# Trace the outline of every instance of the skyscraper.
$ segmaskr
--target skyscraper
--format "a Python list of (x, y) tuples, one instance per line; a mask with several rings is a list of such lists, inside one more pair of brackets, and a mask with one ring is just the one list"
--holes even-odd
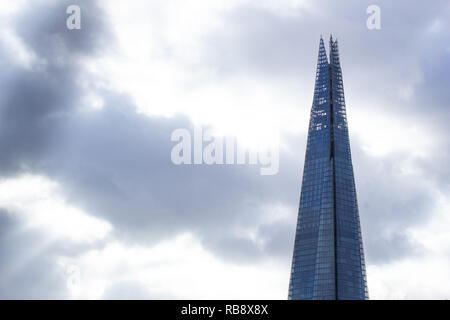
[(314, 95), (310, 119), (297, 225), (289, 288), (289, 299), (368, 299), (364, 257), (357, 201), (351, 156), (344, 95), (343, 82), (337, 41), (330, 37), (329, 50), (329, 62), (322, 37), (320, 41)]

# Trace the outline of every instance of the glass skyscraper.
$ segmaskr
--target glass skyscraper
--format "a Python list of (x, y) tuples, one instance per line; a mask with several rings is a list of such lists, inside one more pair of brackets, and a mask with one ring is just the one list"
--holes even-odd
[(329, 62), (322, 37), (320, 41), (313, 102), (311, 112), (298, 216), (289, 288), (289, 299), (368, 299), (365, 265), (357, 201), (348, 132), (342, 74), (339, 58), (338, 43), (330, 36), (329, 51)]

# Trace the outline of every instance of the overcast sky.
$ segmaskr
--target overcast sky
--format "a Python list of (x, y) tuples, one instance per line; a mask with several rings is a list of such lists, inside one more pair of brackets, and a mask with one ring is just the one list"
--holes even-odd
[[(343, 73), (352, 152), (371, 299), (450, 299), (450, 109), (450, 5), (448, 1), (419, 2), (403, 1), (210, 0), (130, 1), (18, 1), (1, 3), (0, 15), (0, 298), (109, 299), (113, 298), (286, 299), (299, 198), (309, 114), (312, 103), (319, 38), (338, 37)], [(280, 143), (279, 174), (261, 177), (258, 165), (175, 165), (171, 162), (172, 132), (178, 128), (191, 129), (206, 125), (218, 136), (233, 136), (242, 145), (252, 149), (277, 136)], [(81, 30), (66, 29), (66, 8), (73, 3), (81, 7)], [(373, 3), (381, 7), (381, 30), (368, 30), (366, 8)]]

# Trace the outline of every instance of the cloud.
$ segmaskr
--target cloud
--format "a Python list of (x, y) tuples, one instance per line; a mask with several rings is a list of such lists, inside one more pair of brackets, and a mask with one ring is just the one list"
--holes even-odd
[[(0, 207), (1, 242), (0, 287), (4, 298), (285, 298), (297, 213), (309, 110), (311, 105), (318, 35), (333, 31), (340, 41), (358, 198), (369, 273), (369, 291), (374, 286), (374, 297), (421, 297), (418, 287), (408, 285), (400, 275), (395, 282), (401, 290), (391, 293), (391, 274), (401, 266), (412, 266), (419, 275), (429, 269), (419, 261), (430, 255), (435, 263), (447, 265), (446, 242), (429, 239), (434, 232), (445, 240), (445, 231), (435, 224), (449, 201), (443, 190), (448, 187), (448, 145), (446, 75), (449, 66), (444, 15), (449, 6), (441, 1), (434, 6), (382, 3), (382, 30), (372, 32), (365, 29), (365, 3), (242, 1), (189, 4), (183, 14), (170, 5), (136, 1), (137, 7), (109, 2), (69, 2), (82, 7), (82, 30), (70, 31), (65, 28), (65, 2), (24, 3), (22, 9), (9, 10), (8, 27), (0, 37), (0, 85)], [(277, 176), (259, 176), (259, 167), (249, 165), (233, 166), (176, 166), (170, 162), (171, 132), (179, 127), (193, 131), (194, 125), (209, 125), (219, 135), (234, 135), (250, 146), (271, 136), (281, 137), (280, 170)], [(70, 266), (79, 267), (80, 277), (74, 287), (68, 286)], [(436, 284), (426, 292), (427, 297), (444, 297), (447, 292)], [(442, 22), (439, 28), (428, 28), (437, 19)], [(442, 246), (442, 254), (431, 245)]]
[(59, 271), (54, 262), (54, 254), (51, 250), (47, 250), (45, 235), (36, 230), (24, 230), (19, 218), (9, 214), (3, 208), (0, 212), (0, 227), (1, 231), (0, 240), (0, 256), (3, 262), (0, 265), (0, 299), (41, 299), (50, 298), (57, 299), (66, 297), (66, 291), (63, 274)]

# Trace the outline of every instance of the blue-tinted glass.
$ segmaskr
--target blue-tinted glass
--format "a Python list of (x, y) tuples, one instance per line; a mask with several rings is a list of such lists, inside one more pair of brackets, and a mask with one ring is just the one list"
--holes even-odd
[(368, 299), (363, 251), (356, 194), (351, 157), (345, 106), (343, 85), (337, 41), (330, 40), (330, 64), (328, 61), (323, 41), (321, 38), (318, 59), (314, 96), (310, 120), (303, 178), (289, 289), (289, 299)]

